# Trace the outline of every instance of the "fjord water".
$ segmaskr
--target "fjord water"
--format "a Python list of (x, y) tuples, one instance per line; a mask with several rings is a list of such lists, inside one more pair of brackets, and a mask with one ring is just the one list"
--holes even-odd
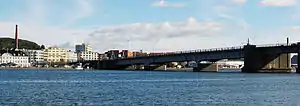
[(231, 105), (236, 105), (263, 106), (268, 105), (272, 106), (281, 105), (292, 106), (300, 105), (299, 96), (300, 98), (300, 75), (296, 74), (257, 74), (235, 73), (204, 73), (182, 72), (160, 72), (140, 71), (136, 72), (130, 71), (53, 71), (41, 70), (37, 71), (31, 70), (2, 70), (0, 73), (0, 105), (20, 105), (24, 106), (31, 105), (36, 105), (40, 106), (47, 105), (61, 106), (72, 105), (88, 105), (92, 106), (107, 105), (194, 105), (218, 105), (222, 106)]

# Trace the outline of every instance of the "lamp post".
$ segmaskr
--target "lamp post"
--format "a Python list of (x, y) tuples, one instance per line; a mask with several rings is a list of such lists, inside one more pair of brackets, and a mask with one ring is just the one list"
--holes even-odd
[(130, 51), (130, 47), (131, 49), (130, 45), (131, 47), (130, 40), (131, 39), (126, 40), (128, 41), (128, 51)]

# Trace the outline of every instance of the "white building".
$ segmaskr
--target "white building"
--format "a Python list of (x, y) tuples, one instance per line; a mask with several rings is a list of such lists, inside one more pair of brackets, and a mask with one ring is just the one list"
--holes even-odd
[(77, 58), (78, 58), (76, 53), (72, 51), (68, 51), (67, 54), (67, 62), (77, 62)]
[(29, 61), (31, 64), (36, 63), (40, 63), (44, 62), (44, 54), (45, 56), (44, 50), (22, 50), (27, 56), (28, 54), (29, 60)]
[(9, 51), (3, 52), (5, 51), (0, 51), (0, 63), (1, 65), (6, 64), (6, 65), (9, 64), (15, 64), (16, 67), (29, 67), (30, 65), (29, 60), (28, 62), (29, 58), (24, 52), (18, 51)]
[(95, 52), (81, 52), (77, 54), (78, 56), (78, 60), (98, 60), (99, 58), (99, 53)]

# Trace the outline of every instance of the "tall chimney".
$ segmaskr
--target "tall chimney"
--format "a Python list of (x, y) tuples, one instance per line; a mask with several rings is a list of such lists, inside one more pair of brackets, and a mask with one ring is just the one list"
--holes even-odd
[(18, 48), (18, 25), (16, 25), (15, 34), (15, 50), (19, 49)]

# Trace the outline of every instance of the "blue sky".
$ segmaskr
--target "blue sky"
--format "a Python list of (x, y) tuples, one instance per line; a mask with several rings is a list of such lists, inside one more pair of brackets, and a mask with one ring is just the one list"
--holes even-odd
[(104, 51), (110, 49), (122, 49), (154, 51), (175, 51), (206, 48), (232, 46), (241, 46), (250, 38), (252, 43), (257, 44), (263, 44), (281, 42), (285, 42), (286, 37), (290, 37), (292, 42), (300, 41), (300, 26), (300, 7), (299, 0), (0, 0), (0, 37), (13, 37), (14, 24), (19, 24), (20, 28), (20, 38), (36, 41), (40, 44), (45, 44), (49, 46), (55, 45), (71, 49), (76, 43), (85, 42), (91, 44), (96, 51)]

